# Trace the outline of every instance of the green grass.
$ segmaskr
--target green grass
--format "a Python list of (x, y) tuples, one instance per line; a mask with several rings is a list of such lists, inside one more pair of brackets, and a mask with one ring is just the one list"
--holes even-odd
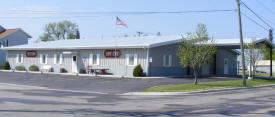
[[(207, 82), (199, 83), (198, 85), (190, 84), (185, 84), (173, 85), (169, 85), (155, 86), (144, 90), (143, 92), (183, 92), (192, 91), (203, 90), (214, 89), (231, 88), (243, 87), (242, 82), (242, 80), (232, 80), (230, 81), (223, 81), (211, 82)], [(271, 84), (275, 84), (275, 79), (255, 79), (253, 80), (247, 80), (247, 87), (257, 86)]]
[[(271, 74), (267, 73), (256, 73), (255, 76), (262, 76), (267, 77)], [(246, 75), (249, 75), (249, 71), (246, 71)], [(242, 72), (237, 73), (240, 75), (242, 75)], [(273, 72), (273, 77), (275, 75)]]
[(4, 70), (4, 67), (0, 67), (0, 70)]

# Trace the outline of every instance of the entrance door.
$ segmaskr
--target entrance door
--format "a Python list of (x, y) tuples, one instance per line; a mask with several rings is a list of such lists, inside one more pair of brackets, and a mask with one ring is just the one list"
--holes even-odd
[(77, 66), (77, 57), (78, 56), (74, 55), (72, 57), (72, 73), (78, 73)]
[(224, 61), (224, 74), (228, 74), (229, 73), (229, 69), (228, 66), (229, 68), (228, 62), (229, 62), (227, 58), (225, 58)]

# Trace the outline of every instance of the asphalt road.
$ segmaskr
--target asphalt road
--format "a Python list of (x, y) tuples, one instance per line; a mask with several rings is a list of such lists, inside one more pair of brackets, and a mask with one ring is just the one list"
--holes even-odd
[[(45, 75), (38, 74), (22, 73), (0, 72), (0, 82), (4, 83), (8, 83), (25, 85), (45, 87), (57, 89), (69, 90), (84, 91), (94, 92), (109, 93), (121, 93), (141, 91), (141, 90), (154, 86), (161, 85), (174, 84), (191, 83), (193, 82), (193, 78), (173, 78), (151, 79), (131, 79), (127, 78), (123, 79), (119, 78), (100, 78), (77, 76), (59, 75), (55, 75), (43, 74)], [(236, 78), (200, 78), (198, 82), (215, 81), (227, 80), (238, 79)]]
[(130, 116), (141, 117), (146, 116), (153, 117), (186, 116), (202, 117), (207, 116), (213, 117), (220, 116), (232, 116), (257, 117), (261, 116), (262, 117), (275, 116), (275, 92), (274, 87), (270, 87), (247, 89), (227, 91), (226, 92), (204, 93), (196, 93), (187, 95), (175, 96), (151, 96), (117, 95), (68, 91), (51, 89), (40, 87), (16, 85), (0, 83), (0, 116), (7, 117), (126, 117)]

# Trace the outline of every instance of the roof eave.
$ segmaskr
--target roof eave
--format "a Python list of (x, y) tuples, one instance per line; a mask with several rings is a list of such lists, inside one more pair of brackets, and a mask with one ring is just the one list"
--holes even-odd
[(64, 47), (48, 48), (33, 48), (27, 47), (23, 48), (25, 47), (21, 48), (14, 48), (10, 47), (6, 48), (2, 48), (1, 50), (72, 50), (81, 49), (79, 50), (84, 49), (84, 50), (87, 49), (117, 49), (115, 48), (119, 49), (123, 49), (134, 48), (139, 48), (143, 49), (148, 48), (150, 47), (147, 45), (143, 45), (145, 46), (111, 46), (105, 47), (101, 46), (97, 47)]

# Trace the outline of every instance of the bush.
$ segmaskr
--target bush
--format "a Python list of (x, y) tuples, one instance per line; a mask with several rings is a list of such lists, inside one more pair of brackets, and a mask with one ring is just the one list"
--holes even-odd
[(29, 68), (29, 71), (39, 71), (39, 67), (35, 65), (31, 65)]
[(138, 65), (134, 68), (133, 75), (133, 76), (138, 77), (143, 77), (144, 76), (143, 69), (141, 66), (142, 65)]
[(68, 71), (64, 68), (60, 68), (60, 73), (67, 73)]
[(11, 68), (9, 62), (6, 62), (3, 67), (5, 70), (10, 70)]
[(15, 69), (19, 71), (26, 71), (26, 70), (25, 66), (21, 65), (22, 66), (16, 66)]

